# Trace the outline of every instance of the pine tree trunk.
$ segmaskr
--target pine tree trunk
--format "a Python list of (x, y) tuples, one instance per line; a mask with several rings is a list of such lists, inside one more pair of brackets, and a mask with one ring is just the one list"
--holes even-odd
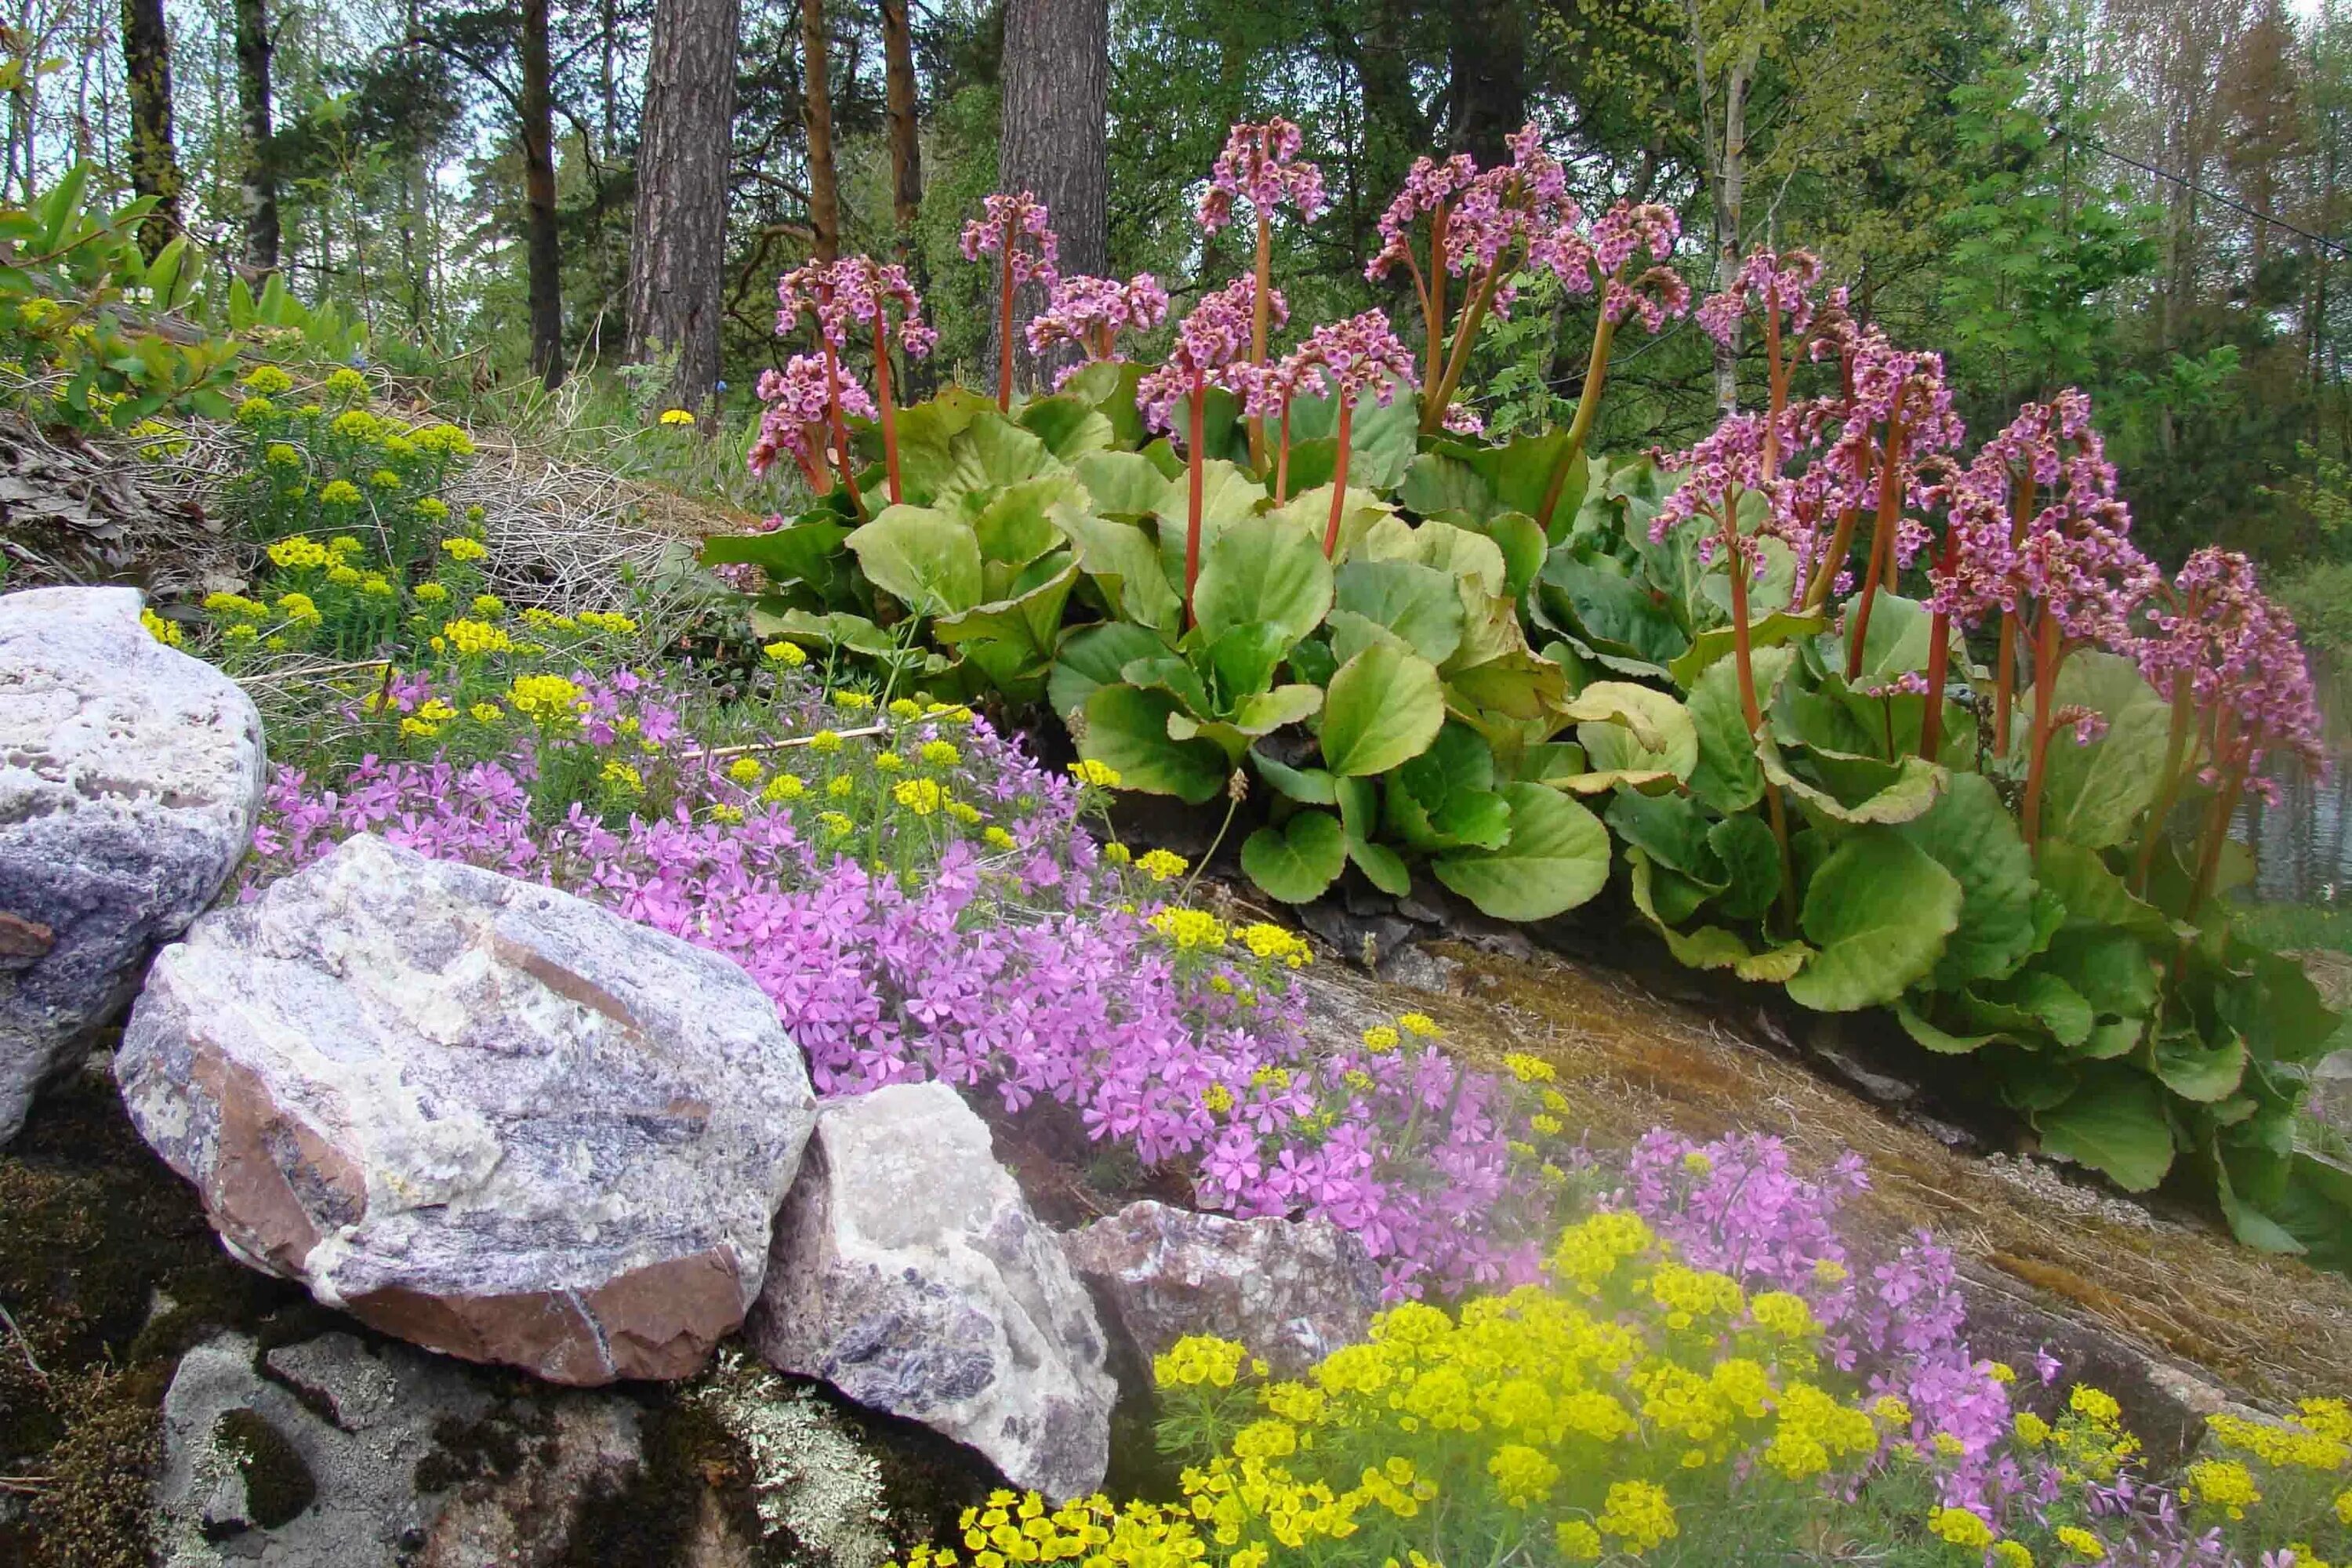
[(252, 267), (264, 273), (276, 270), (279, 261), (280, 228), (273, 142), (271, 58), (272, 47), (266, 0), (233, 0), (238, 104), (246, 144), (239, 194), (244, 220), (246, 258)]
[(830, 91), (830, 65), (823, 0), (802, 0), (803, 77), (803, 112), (808, 145), (810, 216), (814, 259), (829, 263), (839, 257), (840, 226)]
[(739, 0), (656, 0), (650, 39), (627, 290), (627, 358), (641, 363), (667, 351), (678, 355), (671, 395), (679, 406), (697, 408), (710, 397), (720, 370), (722, 295), (739, 14)]
[(130, 161), (134, 195), (156, 197), (159, 205), (141, 226), (139, 241), (151, 258), (181, 229), (179, 201), (182, 181), (176, 163), (173, 135), (170, 46), (163, 0), (123, 0), (124, 51), (131, 125)]
[(521, 14), (520, 121), (524, 165), (528, 304), (530, 325), (530, 364), (549, 389), (561, 384), (564, 373), (556, 182), (552, 145), (552, 116), (548, 0), (523, 0)]
[[(1060, 242), (1059, 265), (1064, 273), (1099, 275), (1108, 272), (1108, 0), (1005, 0), (998, 189), (1008, 193), (1031, 192), (1046, 205)], [(1039, 368), (1027, 353), (1019, 330), (1045, 302), (1045, 289), (1034, 283), (1022, 289), (1015, 303), (1014, 326), (1020, 377), (1034, 385)], [(992, 362), (1001, 351), (992, 337), (987, 354)]]
[(911, 43), (908, 0), (879, 0), (885, 56), (894, 220), (902, 261), (910, 257), (922, 192), (922, 177), (918, 117), (918, 85)]

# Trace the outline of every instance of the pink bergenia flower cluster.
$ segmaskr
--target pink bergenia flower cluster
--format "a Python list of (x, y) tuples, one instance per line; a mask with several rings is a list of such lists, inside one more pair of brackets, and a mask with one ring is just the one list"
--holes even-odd
[(968, 261), (978, 261), (983, 255), (1003, 257), (1015, 284), (1041, 281), (1050, 284), (1058, 275), (1058, 239), (1049, 226), (1049, 210), (1029, 191), (1013, 195), (992, 195), (984, 198), (982, 217), (967, 222), (960, 237), (960, 249)]
[(1151, 273), (1142, 271), (1122, 283), (1115, 279), (1074, 274), (1056, 279), (1046, 310), (1030, 321), (1024, 331), (1031, 353), (1043, 355), (1060, 344), (1075, 345), (1084, 356), (1081, 363), (1065, 366), (1055, 377), (1056, 389), (1086, 363), (1112, 359), (1120, 331), (1150, 331), (1165, 321), (1171, 298)]
[(2258, 774), (2272, 752), (2285, 751), (2316, 772), (2327, 762), (2314, 686), (2292, 617), (2259, 590), (2253, 563), (2240, 553), (2208, 545), (2192, 553), (2168, 588), (2158, 591), (2149, 633), (2137, 647), (2141, 672), (2160, 693), (2175, 695), (2184, 680), (2193, 705), (2224, 719), (2221, 739), (2249, 773), (2248, 786), (2275, 803), (2277, 784)]
[[(1638, 315), (1644, 331), (1654, 334), (1661, 331), (1668, 319), (1683, 316), (1689, 310), (1690, 289), (1680, 275), (1665, 265), (1679, 237), (1679, 218), (1673, 209), (1659, 204), (1634, 204), (1620, 201), (1592, 225), (1592, 268), (1603, 285), (1602, 314), (1614, 324)], [(1654, 265), (1629, 278), (1630, 264), (1645, 251)]]
[[(1416, 369), (1412, 354), (1396, 336), (1385, 313), (1375, 309), (1351, 318), (1318, 326), (1299, 347), (1276, 368), (1282, 379), (1274, 384), (1286, 396), (1311, 385), (1354, 405), (1369, 392), (1381, 407), (1391, 403), (1401, 385), (1409, 390), (1416, 382)], [(1261, 396), (1254, 400), (1252, 411), (1272, 416), (1279, 411), (1271, 398)]]
[(1475, 160), (1468, 153), (1457, 153), (1441, 162), (1423, 155), (1412, 164), (1403, 185), (1376, 225), (1383, 244), (1367, 264), (1364, 275), (1369, 281), (1379, 281), (1399, 265), (1419, 272), (1412, 247), (1412, 225), (1424, 219), (1438, 220), (1475, 184), (1478, 174)]
[[(920, 298), (901, 266), (882, 264), (861, 253), (835, 262), (835, 297), (846, 318), (871, 328), (880, 326), (912, 358), (926, 358), (936, 344), (939, 333), (922, 321)], [(898, 311), (895, 332), (890, 332), (889, 310), (895, 306)]]
[(1279, 206), (1289, 205), (1309, 223), (1328, 205), (1319, 166), (1297, 157), (1304, 138), (1299, 126), (1277, 116), (1261, 124), (1235, 124), (1213, 166), (1211, 181), (1197, 207), (1196, 219), (1206, 232), (1214, 233), (1234, 222), (1235, 201), (1247, 200), (1260, 220), (1269, 220)]
[(844, 414), (871, 419), (877, 413), (871, 398), (860, 383), (842, 375), (817, 355), (804, 354), (793, 357), (782, 371), (763, 371), (756, 389), (765, 405), (759, 433), (748, 457), (751, 473), (765, 477), (781, 453), (793, 458), (811, 485), (821, 493), (831, 487), (825, 466), (833, 396), (837, 396)]
[(1707, 298), (1696, 313), (1696, 320), (1709, 337), (1727, 347), (1735, 345), (1739, 323), (1749, 309), (1776, 310), (1780, 313), (1781, 330), (1793, 337), (1807, 333), (1811, 327), (1814, 310), (1813, 292), (1822, 274), (1822, 262), (1812, 253), (1800, 250), (1780, 254), (1761, 248), (1748, 255), (1727, 289)]
[[(1175, 408), (1198, 392), (1217, 385), (1246, 395), (1252, 377), (1248, 362), (1256, 283), (1254, 278), (1245, 275), (1202, 299), (1178, 328), (1175, 342), (1164, 364), (1140, 379), (1136, 399), (1149, 426), (1173, 431)], [(1268, 291), (1272, 320), (1277, 326), (1287, 321), (1288, 306), (1279, 289)]]
[[(1324, 1215), (1361, 1236), (1396, 1297), (1531, 1280), (1550, 1200), (1531, 1174), (1516, 1170), (1510, 1143), (1529, 1134), (1512, 1084), (1458, 1065), (1432, 1044), (1323, 1052), (1309, 1044), (1296, 999), (1255, 982), (1233, 963), (1181, 963), (1129, 899), (1076, 817), (1076, 791), (978, 721), (958, 729), (958, 790), (1010, 831), (1013, 847), (986, 854), (957, 839), (911, 882), (802, 837), (795, 817), (717, 770), (692, 781), (671, 813), (612, 825), (575, 804), (555, 815), (533, 805), (543, 760), (531, 752), (473, 763), (366, 761), (341, 778), (315, 781), (284, 769), (272, 777), (247, 895), (357, 832), (373, 832), (421, 852), (562, 887), (738, 962), (774, 1001), (822, 1095), (853, 1094), (892, 1082), (940, 1079), (1017, 1110), (1042, 1097), (1071, 1106), (1094, 1138), (1125, 1143), (1147, 1164), (1192, 1164), (1201, 1204), (1245, 1215)], [(645, 677), (574, 672), (589, 697), (580, 739), (593, 746), (648, 742), (678, 755), (686, 737), (678, 702)], [(435, 695), (428, 678), (403, 676), (392, 700), (413, 707)], [(922, 721), (900, 736), (910, 749), (942, 736)], [(793, 729), (839, 721), (813, 710)], [(741, 820), (713, 820), (714, 805)]]

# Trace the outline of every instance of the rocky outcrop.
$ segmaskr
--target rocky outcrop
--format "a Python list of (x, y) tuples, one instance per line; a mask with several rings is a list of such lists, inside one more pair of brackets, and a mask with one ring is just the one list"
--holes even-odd
[(1365, 1340), (1381, 1296), (1381, 1278), (1358, 1238), (1324, 1218), (1297, 1222), (1274, 1217), (1243, 1220), (1144, 1201), (1060, 1238), (1069, 1262), (1111, 1307), (1142, 1354), (1155, 1356), (1188, 1334), (1206, 1334), (1241, 1342), (1283, 1376), (1297, 1376), (1331, 1352)]
[(932, 1083), (894, 1086), (824, 1107), (802, 1175), (778, 1215), (766, 1286), (746, 1330), (756, 1349), (777, 1369), (825, 1380), (855, 1402), (919, 1422), (979, 1450), (1015, 1485), (1063, 1499), (1095, 1490), (1104, 1478), (1115, 1385), (1105, 1370), (1106, 1344), (1087, 1293), (992, 1151), (988, 1129), (949, 1086)]
[(207, 916), (158, 958), (126, 1032), (115, 1069), (134, 1123), (169, 1163), (197, 1184), (210, 1219), (232, 1251), (390, 1334), (471, 1360), (509, 1363), (569, 1385), (690, 1375), (744, 1316), (765, 1274), (771, 1218), (795, 1170), (814, 1114), (805, 1067), (768, 1000), (733, 963), (565, 894), (360, 837), (245, 905)]
[(79, 1038), (125, 1002), (155, 945), (177, 937), (216, 895), (248, 847), (263, 794), (264, 761), (259, 721), (250, 700), (217, 668), (159, 644), (140, 623), (141, 595), (129, 588), (50, 588), (0, 595), (0, 1142), (16, 1136), (34, 1091), (71, 1054)]
[(249, 1339), (231, 1332), (200, 1345), (183, 1358), (163, 1402), (164, 1459), (156, 1485), (156, 1548), (164, 1568), (211, 1568), (234, 1562), (270, 1568), (464, 1568), (562, 1561), (587, 1500), (627, 1486), (641, 1463), (637, 1408), (618, 1396), (578, 1394), (501, 1398), (478, 1373), (395, 1346), (373, 1348), (341, 1332), (263, 1352)]

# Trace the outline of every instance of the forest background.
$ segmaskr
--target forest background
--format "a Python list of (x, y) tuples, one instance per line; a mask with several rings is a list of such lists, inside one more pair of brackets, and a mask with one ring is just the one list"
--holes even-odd
[[(1153, 271), (1183, 304), (1247, 266), (1231, 232), (1204, 237), (1191, 212), (1229, 125), (1277, 114), (1298, 121), (1332, 195), (1324, 216), (1277, 230), (1276, 275), (1301, 322), (1407, 301), (1403, 284), (1366, 281), (1377, 219), (1416, 155), (1458, 150), (1500, 163), (1508, 133), (1535, 121), (1591, 211), (1620, 196), (1675, 205), (1685, 231), (1677, 266), (1705, 292), (1751, 247), (1808, 247), (1897, 341), (1944, 345), (1964, 417), (1988, 429), (2018, 403), (2073, 384), (2092, 392), (2145, 548), (2168, 564), (2205, 542), (2243, 548), (2265, 564), (2322, 655), (2352, 648), (2352, 8), (2269, 0), (8, 0), (4, 199), (20, 202), (84, 160), (118, 191), (166, 197), (144, 237), (152, 247), (183, 228), (217, 256), (364, 319), (374, 355), (509, 425), (527, 420), (569, 378), (647, 422), (673, 405), (697, 409), (732, 499), (762, 511), (777, 504), (731, 460), (756, 422), (753, 385), (787, 351), (772, 333), (775, 276), (809, 257), (863, 249), (909, 265), (942, 338), (914, 385), (992, 379), (993, 272), (961, 260), (956, 237), (991, 190), (1032, 188), (1052, 206), (1066, 272)], [(1509, 320), (1489, 323), (1465, 386), (1496, 434), (1565, 421), (1591, 336), (1592, 301), (1532, 285)], [(1615, 362), (1597, 449), (1681, 445), (1759, 383), (1687, 320)]]

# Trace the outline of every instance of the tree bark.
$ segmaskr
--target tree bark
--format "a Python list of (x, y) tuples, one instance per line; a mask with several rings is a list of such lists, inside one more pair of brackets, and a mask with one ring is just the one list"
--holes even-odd
[(140, 228), (140, 243), (151, 258), (182, 229), (179, 205), (182, 179), (176, 162), (173, 135), (170, 45), (163, 0), (123, 0), (124, 48), (131, 121), (130, 164), (134, 195), (156, 197), (158, 205)]
[(1449, 7), (1447, 137), (1451, 149), (1470, 153), (1483, 168), (1509, 163), (1507, 138), (1527, 121), (1524, 12), (1513, 0), (1453, 0)]
[(801, 0), (803, 54), (803, 100), (808, 147), (810, 215), (814, 258), (823, 263), (837, 259), (839, 250), (840, 223), (830, 94), (830, 64), (823, 0)]
[(552, 146), (552, 107), (548, 0), (522, 0), (520, 47), (521, 76), (519, 111), (524, 166), (528, 301), (531, 337), (530, 363), (550, 390), (560, 384), (564, 375), (557, 200)]
[[(1047, 206), (1059, 243), (1059, 265), (1064, 273), (1101, 274), (1108, 272), (1108, 0), (1006, 0), (998, 188), (1010, 194), (1028, 190)], [(1014, 312), (1016, 359), (1022, 379), (1034, 384), (1039, 368), (1026, 351), (1020, 328), (1045, 305), (1045, 289), (1034, 283), (1021, 289)], [(992, 341), (988, 357), (996, 358), (999, 347)]]
[(260, 272), (276, 271), (279, 262), (280, 229), (273, 133), (271, 47), (267, 0), (233, 0), (238, 106), (246, 143), (240, 190), (247, 260)]
[(908, 0), (879, 0), (885, 57), (894, 221), (901, 261), (910, 258), (922, 192), (922, 177), (918, 117), (918, 86), (910, 35)]
[(656, 0), (650, 37), (627, 289), (627, 358), (641, 363), (667, 351), (678, 356), (670, 395), (679, 407), (697, 408), (711, 396), (719, 373), (727, 208), (740, 11), (738, 0)]

